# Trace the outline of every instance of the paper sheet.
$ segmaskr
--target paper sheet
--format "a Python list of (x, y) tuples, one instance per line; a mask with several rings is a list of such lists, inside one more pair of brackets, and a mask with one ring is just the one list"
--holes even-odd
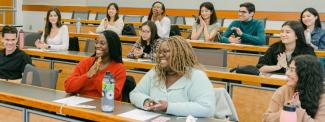
[(285, 75), (272, 74), (270, 77), (273, 78), (286, 79), (287, 79), (289, 78)]
[(135, 109), (118, 115), (119, 116), (133, 119), (141, 121), (145, 121), (151, 119), (160, 115), (161, 114), (151, 112), (145, 111), (139, 109)]
[(93, 99), (81, 97), (76, 96), (73, 96), (65, 98), (56, 100), (52, 101), (55, 102), (63, 104), (71, 105), (75, 105), (91, 101), (93, 101)]

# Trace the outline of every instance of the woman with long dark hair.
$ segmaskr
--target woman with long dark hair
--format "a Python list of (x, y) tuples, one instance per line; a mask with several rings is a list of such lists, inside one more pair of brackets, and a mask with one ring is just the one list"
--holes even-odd
[(161, 38), (165, 38), (169, 37), (171, 23), (169, 18), (165, 15), (165, 6), (162, 2), (158, 1), (157, 1), (152, 4), (152, 7), (148, 16), (148, 21), (152, 21), (156, 24), (158, 32), (158, 34)]
[(205, 2), (200, 5), (199, 15), (197, 21), (193, 24), (192, 29), (191, 40), (203, 40), (209, 42), (215, 40), (217, 33), (218, 35), (218, 30), (221, 24), (217, 23), (217, 18), (215, 10), (213, 4), (210, 2)]
[(154, 22), (150, 21), (146, 21), (148, 22), (144, 22), (141, 26), (141, 30), (140, 34), (141, 36), (139, 40), (135, 43), (133, 47), (129, 52), (127, 57), (130, 58), (142, 58), (154, 60), (157, 48), (159, 47), (160, 40), (157, 32), (157, 28)]
[(306, 8), (301, 12), (300, 21), (302, 23), (305, 30), (306, 42), (311, 45), (314, 49), (325, 49), (325, 32), (322, 28), (320, 20), (320, 17), (316, 9), (312, 8)]
[(62, 50), (68, 50), (69, 46), (69, 35), (68, 28), (66, 25), (62, 25), (61, 18), (61, 14), (58, 8), (53, 8), (47, 11), (46, 22), (45, 28), (42, 36), (40, 40), (39, 39), (35, 41), (35, 44), (37, 48), (47, 49)]
[(126, 77), (126, 70), (123, 64), (122, 59), (122, 52), (121, 43), (118, 35), (114, 32), (110, 30), (106, 30), (99, 34), (98, 38), (95, 44), (95, 50), (94, 54), (90, 57), (84, 59), (79, 62), (73, 72), (66, 80), (64, 85), (66, 93), (78, 93), (82, 95), (90, 96), (95, 97), (102, 97), (102, 81), (105, 73), (109, 71), (113, 76), (115, 80), (115, 85), (114, 94), (115, 100), (122, 100), (122, 91)]
[(278, 89), (274, 94), (267, 110), (264, 117), (264, 121), (271, 122), (278, 122), (279, 120), (280, 112), (285, 104), (291, 104), (297, 106), (296, 112), (297, 116), (297, 122), (320, 122), (325, 120), (325, 98), (323, 80), (323, 76), (324, 70), (321, 65), (317, 58), (317, 57), (309, 55), (301, 55), (294, 58), (291, 62), (286, 73), (288, 77), (288, 83)]
[(111, 30), (118, 34), (119, 35), (121, 35), (123, 28), (124, 24), (123, 19), (119, 17), (119, 8), (117, 4), (115, 3), (110, 3), (107, 7), (106, 14), (106, 18), (104, 18), (101, 22), (101, 24), (97, 27), (96, 32), (99, 33), (104, 31), (105, 30)]
[(287, 68), (288, 64), (292, 58), (299, 55), (306, 54), (315, 55), (313, 48), (310, 45), (306, 44), (303, 27), (301, 23), (297, 21), (286, 21), (282, 26), (281, 33), (280, 35), (281, 41), (277, 42), (270, 46), (265, 55), (260, 58), (258, 63), (257, 66), (259, 68), (260, 72), (264, 72), (264, 73), (268, 72), (285, 73), (285, 69)]

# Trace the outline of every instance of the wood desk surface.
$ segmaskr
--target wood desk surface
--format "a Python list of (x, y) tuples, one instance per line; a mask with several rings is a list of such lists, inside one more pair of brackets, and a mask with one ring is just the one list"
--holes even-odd
[[(0, 101), (3, 101), (17, 104), (45, 110), (52, 112), (60, 113), (61, 104), (53, 102), (51, 101), (71, 96), (64, 92), (45, 88), (39, 87), (23, 84), (19, 84), (2, 81), (0, 81)], [(135, 122), (136, 120), (131, 119), (118, 116), (116, 115), (132, 110), (136, 108), (130, 104), (121, 102), (115, 101), (115, 110), (111, 113), (107, 113), (101, 112), (101, 104), (100, 99), (93, 99), (95, 100), (83, 104), (88, 105), (96, 106), (96, 109), (93, 110), (89, 109), (85, 109), (68, 106), (63, 106), (62, 109), (61, 114), (63, 114), (81, 118), (96, 121), (124, 122)], [(197, 122), (221, 122), (221, 120), (210, 118), (200, 118)], [(185, 119), (178, 119), (174, 116), (167, 115), (161, 114), (164, 116), (171, 118), (171, 122), (176, 122), (185, 121)]]
[[(286, 84), (286, 80), (274, 78), (271, 78), (267, 76), (259, 76), (242, 74), (232, 73), (228, 72), (221, 68), (221, 69), (217, 67), (207, 67), (206, 72), (209, 78), (217, 78), (234, 80), (247, 81), (253, 82), (261, 84), (261, 83), (266, 84), (271, 84), (280, 86)], [(25, 52), (30, 55), (35, 56), (46, 57), (50, 58), (63, 59), (70, 60), (79, 61), (82, 59), (91, 55), (91, 53), (80, 52), (74, 51), (66, 51), (50, 52), (32, 49), (24, 49)], [(144, 62), (140, 60), (128, 59), (123, 59), (123, 62), (126, 67), (132, 67), (142, 69), (151, 69), (155, 64), (151, 62)]]

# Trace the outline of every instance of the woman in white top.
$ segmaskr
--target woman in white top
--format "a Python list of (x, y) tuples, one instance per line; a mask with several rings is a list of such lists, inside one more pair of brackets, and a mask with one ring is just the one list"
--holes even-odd
[(217, 22), (217, 18), (213, 4), (210, 2), (205, 2), (200, 5), (200, 9), (199, 14), (197, 21), (193, 24), (192, 29), (191, 40), (204, 40), (205, 42), (209, 42), (214, 41), (218, 33), (218, 30), (220, 26)]
[(111, 30), (118, 34), (119, 35), (121, 35), (124, 24), (123, 20), (119, 16), (119, 9), (117, 4), (115, 3), (110, 3), (107, 8), (106, 18), (104, 18), (101, 22), (101, 24), (97, 27), (96, 32), (98, 33), (102, 32), (106, 30)]
[(37, 48), (47, 49), (60, 50), (68, 50), (69, 46), (69, 35), (68, 28), (66, 25), (62, 25), (61, 20), (61, 16), (60, 12), (57, 8), (53, 8), (53, 9), (48, 10), (46, 18), (46, 23), (44, 31), (40, 41), (39, 39), (35, 41), (35, 44)]
[(163, 3), (158, 1), (154, 2), (151, 9), (148, 17), (148, 21), (154, 21), (157, 27), (159, 37), (163, 38), (167, 38), (169, 37), (171, 24), (170, 19), (166, 16), (165, 15), (165, 7)]

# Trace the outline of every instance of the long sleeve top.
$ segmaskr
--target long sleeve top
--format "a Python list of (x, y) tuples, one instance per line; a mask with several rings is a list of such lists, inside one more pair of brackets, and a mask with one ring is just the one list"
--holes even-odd
[(82, 95), (90, 96), (95, 97), (101, 97), (102, 95), (102, 81), (106, 72), (109, 71), (113, 76), (115, 80), (114, 97), (115, 100), (121, 100), (122, 98), (122, 90), (125, 82), (126, 76), (126, 70), (123, 64), (122, 63), (112, 62), (105, 68), (97, 72), (93, 77), (89, 78), (87, 77), (87, 73), (91, 67), (94, 63), (95, 59), (95, 57), (91, 57), (84, 59), (78, 63), (72, 74), (66, 79), (64, 83), (65, 91), (68, 93), (78, 93)]
[(102, 32), (106, 30), (111, 30), (118, 34), (119, 35), (123, 34), (122, 33), (122, 32), (124, 25), (123, 19), (121, 17), (115, 21), (113, 25), (109, 24), (107, 24), (109, 25), (105, 27), (105, 24), (104, 24), (107, 19), (108, 18), (102, 19), (102, 20), (99, 26), (97, 27), (96, 32), (98, 33)]
[[(147, 46), (141, 45), (141, 39), (139, 40), (134, 44), (132, 48), (128, 53), (127, 57), (130, 58), (135, 58), (134, 54), (134, 50), (137, 49), (143, 48), (144, 49), (143, 53), (146, 53), (147, 55), (147, 57), (139, 57), (142, 58), (152, 59), (150, 60), (154, 61), (154, 59), (158, 50), (160, 44), (162, 40), (160, 39), (156, 39), (153, 44), (151, 44)], [(147, 50), (144, 48), (149, 48), (151, 49)]]
[[(254, 19), (251, 20), (246, 22), (239, 21), (241, 20), (236, 20), (231, 23), (223, 34), (221, 41), (221, 42), (225, 43), (229, 43), (230, 42), (228, 38), (229, 38), (233, 33), (235, 37), (240, 37), (241, 40), (241, 44), (260, 45), (264, 45), (265, 43), (265, 32), (263, 23), (261, 21)], [(236, 27), (241, 29), (240, 30), (244, 33), (240, 36), (239, 36), (235, 30), (231, 30), (232, 27)]]
[(166, 113), (178, 116), (186, 116), (191, 115), (197, 117), (209, 117), (213, 116), (215, 107), (216, 101), (212, 84), (205, 73), (203, 71), (193, 68), (191, 72), (190, 79), (184, 76), (179, 79), (167, 89), (163, 81), (158, 81), (156, 75), (155, 69), (150, 70), (141, 80), (134, 90), (130, 94), (130, 99), (133, 104), (138, 107), (144, 109), (143, 104), (146, 99), (160, 100), (164, 100), (168, 102)]
[(155, 21), (156, 27), (157, 25), (157, 30), (159, 37), (164, 38), (168, 38), (170, 33), (171, 23), (169, 18), (165, 16), (164, 16), (161, 21)]
[[(285, 85), (276, 90), (276, 91), (273, 95), (267, 110), (265, 114), (264, 115), (264, 122), (279, 122), (280, 116), (280, 112), (285, 104), (291, 99), (294, 93), (294, 89), (292, 87)], [(307, 114), (305, 109), (301, 108), (296, 109), (297, 117), (297, 122), (323, 122), (325, 119), (325, 94), (322, 94), (320, 99), (319, 104), (318, 110), (313, 120), (313, 118), (312, 118)]]
[[(277, 65), (278, 59), (277, 61), (277, 56), (279, 53), (283, 53), (284, 51), (283, 52), (279, 52), (281, 46), (284, 46), (282, 42), (280, 41), (279, 41), (270, 46), (264, 55), (265, 56), (260, 57), (257, 66), (256, 64), (257, 68), (260, 68), (264, 66), (265, 65)], [(312, 47), (308, 47), (298, 48), (296, 47), (294, 51), (291, 55), (292, 58), (291, 59), (296, 56), (304, 54), (315, 55), (314, 51)], [(274, 73), (285, 73), (285, 68), (281, 68), (280, 70), (274, 71)], [(289, 63), (290, 61), (291, 60), (286, 61)]]
[(310, 34), (309, 36), (311, 37), (306, 37), (306, 40), (308, 43), (307, 39), (312, 39), (308, 42), (310, 42), (314, 45), (317, 46), (318, 49), (323, 50), (325, 49), (325, 30), (323, 30), (320, 28), (315, 28)]
[[(48, 36), (46, 40), (47, 43), (50, 47), (50, 49), (59, 50), (68, 50), (69, 46), (69, 36), (68, 27), (66, 25), (62, 25), (59, 29), (58, 33), (54, 36), (56, 37), (51, 38)], [(41, 38), (41, 41), (45, 42), (44, 39), (44, 32)]]

